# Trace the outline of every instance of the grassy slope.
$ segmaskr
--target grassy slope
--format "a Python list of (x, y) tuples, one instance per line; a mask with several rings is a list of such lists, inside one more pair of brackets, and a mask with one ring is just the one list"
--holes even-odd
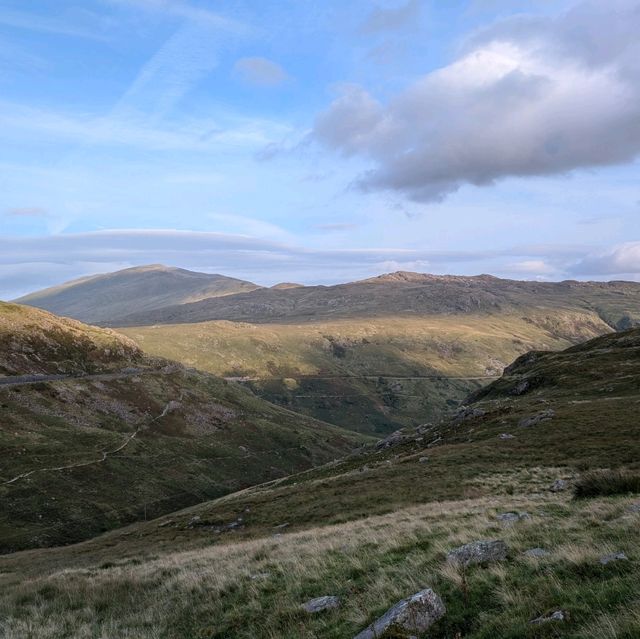
[[(6, 551), (28, 546), (67, 543), (146, 516), (152, 516), (325, 462), (349, 451), (363, 440), (354, 434), (271, 405), (234, 384), (166, 362), (146, 358), (128, 339), (33, 309), (3, 304), (0, 309), (0, 363), (14, 374), (63, 371), (69, 373), (107, 371), (101, 378), (74, 379), (0, 388), (0, 549)], [(141, 367), (140, 375), (122, 377), (116, 371), (132, 362)], [(37, 472), (11, 483), (13, 477), (33, 470)], [(82, 464), (66, 470), (40, 470)], [(114, 451), (103, 460), (103, 451)]]
[[(521, 354), (533, 349), (557, 349), (611, 330), (594, 312), (528, 309), (526, 316), (515, 314), (372, 318), (297, 324), (251, 324), (222, 321), (191, 324), (145, 326), (120, 329), (149, 352), (222, 376), (244, 376), (261, 378), (246, 383), (262, 397), (300, 412), (364, 433), (383, 433), (438, 418), (481, 385), (482, 380), (468, 379), (446, 380), (432, 377), (481, 377), (499, 374), (504, 366)], [(428, 379), (406, 379), (424, 376)]]
[[(628, 511), (631, 500), (625, 497), (576, 502), (547, 490), (556, 477), (571, 478), (589, 468), (618, 467), (640, 469), (640, 441), (636, 407), (640, 399), (640, 329), (625, 334), (606, 336), (562, 354), (547, 354), (519, 362), (473, 406), (487, 412), (456, 424), (443, 424), (381, 452), (368, 452), (283, 480), (252, 488), (151, 522), (112, 533), (71, 548), (29, 552), (0, 560), (5, 595), (0, 599), (8, 637), (27, 636), (30, 623), (45, 637), (60, 635), (98, 637), (105, 632), (121, 636), (176, 638), (180, 637), (337, 638), (351, 636), (398, 599), (431, 585), (445, 598), (449, 613), (428, 635), (432, 637), (568, 637), (632, 639), (640, 634), (640, 621), (634, 603), (640, 598), (638, 516)], [(449, 548), (476, 538), (506, 538), (511, 556), (503, 566), (473, 568), (463, 575), (444, 566), (444, 554)], [(328, 594), (342, 595), (345, 607), (319, 617), (306, 617), (297, 607), (307, 598)], [(505, 529), (494, 516), (506, 510), (527, 510), (532, 518)], [(570, 612), (568, 623), (531, 626), (530, 619), (559, 609)], [(520, 419), (551, 408), (555, 417), (528, 428), (519, 426)], [(216, 535), (210, 527), (235, 520), (240, 514), (244, 527)], [(623, 550), (630, 560), (601, 566), (599, 556)], [(539, 561), (524, 558), (521, 552), (538, 545), (552, 553)], [(525, 394), (513, 394), (526, 379), (531, 383)], [(501, 432), (513, 433), (514, 439), (500, 440)]]

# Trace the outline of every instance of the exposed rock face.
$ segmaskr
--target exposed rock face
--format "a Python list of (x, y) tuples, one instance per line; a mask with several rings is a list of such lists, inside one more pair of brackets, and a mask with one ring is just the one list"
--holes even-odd
[(519, 426), (526, 428), (531, 427), (537, 425), (542, 422), (552, 419), (555, 415), (555, 411), (552, 409), (548, 409), (535, 415), (528, 417), (524, 418), (519, 422)]
[(380, 450), (388, 448), (402, 444), (409, 441), (413, 438), (402, 431), (402, 430), (398, 430), (389, 435), (385, 439), (381, 440), (376, 443), (376, 449)]
[(307, 613), (314, 614), (328, 610), (338, 608), (340, 605), (340, 599), (336, 596), (322, 596), (310, 600), (303, 604), (302, 607)]
[(358, 634), (354, 639), (375, 639), (389, 635), (400, 638), (409, 638), (426, 631), (446, 613), (446, 608), (442, 600), (433, 590), (428, 588), (421, 591), (406, 599), (400, 601), (391, 608), (381, 617), (367, 628)]
[(508, 549), (504, 541), (500, 540), (480, 540), (462, 546), (451, 551), (447, 555), (447, 560), (465, 567), (475, 564), (506, 560)]

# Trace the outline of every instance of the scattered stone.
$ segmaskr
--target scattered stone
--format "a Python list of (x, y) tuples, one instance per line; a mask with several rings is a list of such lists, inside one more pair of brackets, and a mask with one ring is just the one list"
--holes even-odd
[(500, 540), (480, 540), (462, 546), (450, 551), (447, 555), (447, 560), (453, 563), (459, 564), (465, 567), (475, 564), (481, 564), (486, 562), (501, 561), (506, 559), (508, 548), (504, 541)]
[(187, 526), (191, 528), (196, 526), (199, 525), (200, 521), (201, 521), (201, 517), (197, 515), (194, 515), (189, 521), (187, 525)]
[(602, 565), (606, 565), (613, 562), (622, 561), (628, 561), (628, 558), (624, 552), (618, 552), (614, 553), (611, 553), (604, 556), (599, 559), (599, 561)]
[(513, 439), (516, 437), (511, 434), (507, 433), (501, 433), (498, 437), (502, 440), (508, 440)]
[(526, 428), (534, 426), (544, 421), (552, 419), (555, 415), (555, 411), (552, 409), (547, 409), (535, 415), (521, 419), (518, 426)]
[(530, 517), (529, 513), (525, 512), (505, 512), (507, 513), (498, 514), (496, 517), (500, 522), (508, 524), (514, 523), (523, 519), (529, 519)]
[(385, 449), (402, 444), (412, 440), (413, 438), (407, 435), (400, 429), (392, 433), (384, 439), (380, 440), (376, 443), (376, 449), (379, 450)]
[(469, 406), (460, 406), (457, 410), (453, 417), (454, 423), (459, 423), (484, 416), (486, 415), (486, 411), (480, 408)]
[(259, 572), (261, 573), (257, 573), (250, 575), (250, 579), (253, 580), (262, 580), (270, 578), (271, 574), (267, 572)]
[(549, 552), (542, 548), (537, 547), (535, 548), (531, 548), (524, 552), (525, 556), (533, 558), (542, 558), (548, 556)]
[(531, 624), (542, 624), (550, 622), (561, 621), (565, 621), (568, 617), (568, 613), (562, 610), (558, 610), (549, 615), (544, 615), (530, 621)]
[(550, 487), (549, 490), (555, 493), (564, 491), (568, 489), (569, 485), (567, 481), (562, 479), (556, 479)]
[(429, 460), (429, 458), (427, 457), (420, 457), (419, 459), (419, 463), (427, 463)]
[(640, 513), (640, 502), (632, 504), (631, 504), (628, 509), (628, 511), (635, 514)]
[(433, 590), (428, 588), (400, 601), (387, 611), (383, 616), (357, 635), (354, 639), (375, 639), (379, 637), (390, 635), (400, 638), (401, 637), (408, 638), (425, 632), (446, 613), (446, 608), (442, 600)]
[(340, 599), (336, 596), (321, 596), (308, 601), (301, 606), (307, 613), (314, 614), (340, 607)]

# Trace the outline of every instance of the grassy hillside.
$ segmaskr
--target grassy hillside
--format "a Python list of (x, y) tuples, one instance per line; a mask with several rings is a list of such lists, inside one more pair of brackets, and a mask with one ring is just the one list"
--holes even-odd
[(353, 449), (362, 439), (343, 430), (271, 405), (232, 383), (167, 362), (147, 358), (127, 338), (24, 307), (0, 305), (0, 358), (4, 371), (13, 374), (62, 372), (73, 375), (67, 379), (0, 386), (0, 551), (76, 541), (122, 524), (149, 517), (325, 462)]
[(526, 316), (518, 314), (406, 317), (368, 318), (297, 324), (251, 324), (221, 321), (192, 324), (158, 325), (119, 329), (150, 353), (180, 361), (187, 365), (222, 376), (244, 378), (244, 383), (262, 397), (292, 409), (360, 432), (381, 433), (439, 418), (520, 355), (533, 349), (557, 349), (610, 331), (610, 327), (594, 313), (548, 309), (530, 309)]
[[(636, 603), (640, 597), (638, 524), (640, 520), (640, 497), (632, 495), (571, 499), (571, 482), (595, 469), (618, 468), (640, 474), (640, 434), (635, 407), (640, 400), (640, 330), (606, 336), (560, 354), (535, 355), (522, 359), (454, 420), (399, 433), (380, 446), (300, 474), (246, 490), (68, 548), (32, 551), (0, 558), (0, 606), (7, 637), (26, 636), (36, 626), (40, 637), (113, 635), (138, 637), (337, 638), (353, 636), (400, 599), (430, 586), (444, 599), (448, 613), (425, 634), (431, 638), (550, 637), (633, 639), (640, 634)], [(448, 550), (478, 539), (502, 539), (509, 545), (506, 561), (460, 569), (445, 560)], [(301, 603), (321, 595), (336, 595), (342, 600), (339, 608), (312, 616), (301, 610)], [(567, 490), (554, 492), (549, 489), (558, 478), (570, 482)], [(530, 623), (562, 610), (565, 620)], [(515, 521), (501, 521), (502, 514), (526, 513)], [(538, 558), (524, 554), (535, 547), (545, 551)], [(621, 552), (625, 558), (604, 560)]]
[(203, 299), (256, 290), (258, 286), (250, 282), (215, 274), (202, 273), (158, 265), (131, 268), (111, 273), (87, 277), (33, 293), (20, 298), (16, 302), (33, 306), (90, 323), (107, 323), (111, 318), (135, 312), (148, 312), (162, 307), (199, 301)]

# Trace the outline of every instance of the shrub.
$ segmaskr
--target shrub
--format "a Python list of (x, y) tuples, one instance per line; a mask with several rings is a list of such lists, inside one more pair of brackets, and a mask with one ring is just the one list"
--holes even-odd
[(576, 483), (574, 489), (574, 498), (578, 499), (602, 496), (620, 495), (631, 493), (640, 493), (640, 473), (634, 473), (622, 470), (606, 470), (593, 472), (583, 475)]

